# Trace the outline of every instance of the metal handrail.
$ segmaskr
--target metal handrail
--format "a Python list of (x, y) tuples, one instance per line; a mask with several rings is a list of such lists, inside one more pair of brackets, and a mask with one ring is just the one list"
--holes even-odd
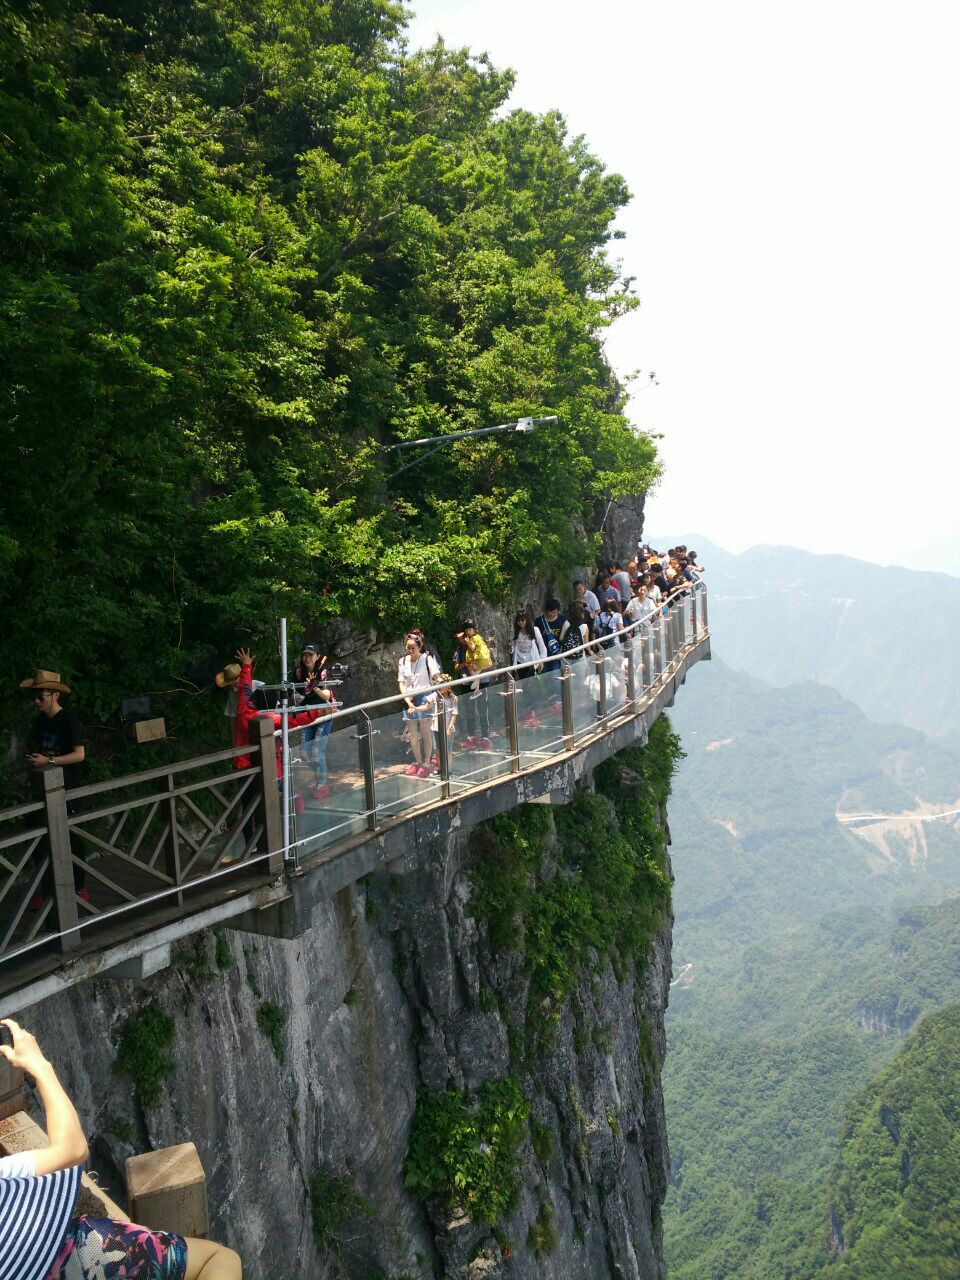
[[(648, 616), (601, 640), (593, 640), (556, 654), (486, 671), (480, 674), (485, 684), (506, 684), (508, 695), (517, 689), (517, 675), (551, 663), (570, 674), (569, 664), (583, 658), (603, 668), (609, 658), (616, 658), (622, 650), (634, 675), (632, 699), (628, 697), (626, 706), (640, 706), (669, 677), (690, 645), (709, 633), (706, 621), (706, 587), (699, 581)], [(227, 781), (260, 771), (266, 776), (270, 762), (262, 760), (252, 768), (174, 786), (173, 776), (231, 760), (241, 755), (260, 755), (260, 742), (252, 742), (247, 746), (232, 748), (60, 793), (72, 799), (98, 795), (166, 778), (169, 790), (134, 797), (124, 802), (66, 818), (67, 830), (132, 809), (173, 803), (177, 797), (209, 787), (214, 789)], [(166, 888), (148, 892), (117, 906), (103, 909), (71, 925), (61, 920), (60, 928), (33, 938), (0, 956), (3, 963), (28, 952), (139, 907), (145, 907), (269, 861), (276, 851), (246, 855), (238, 862), (187, 878)], [(363, 716), (368, 732), (372, 731), (372, 712), (397, 706), (411, 696), (409, 692), (339, 709), (322, 718), (347, 723), (351, 717)], [(563, 731), (570, 751), (609, 731), (605, 696), (598, 699), (599, 715), (589, 730)], [(478, 679), (475, 673), (464, 677), (415, 689), (412, 693), (446, 690), (461, 691)], [(0, 824), (44, 811), (44, 803), (35, 802), (0, 813)], [(0, 847), (23, 842), (43, 833), (45, 826), (2, 839)], [(310, 836), (286, 842), (283, 851), (284, 856), (311, 843), (316, 837)], [(353, 814), (358, 819), (372, 819), (373, 828), (381, 808), (375, 804)], [(439, 802), (433, 797), (422, 804), (407, 807), (405, 816), (410, 816)], [(700, 608), (676, 608), (684, 598), (702, 596)], [(630, 647), (629, 640), (642, 637), (640, 653)], [(260, 741), (269, 740), (269, 731), (263, 725)], [(515, 759), (510, 772), (522, 771)], [(450, 801), (448, 785), (441, 802)], [(600, 676), (600, 688), (605, 693), (605, 677)], [(655, 666), (650, 662), (655, 648), (657, 658)], [(449, 784), (449, 767), (444, 781)], [(481, 780), (467, 785), (484, 785)], [(570, 696), (564, 692), (565, 705)]]
[[(664, 615), (662, 611), (681, 603), (685, 593), (677, 592), (666, 605), (658, 605), (654, 613), (601, 640), (593, 640), (569, 650), (542, 658), (498, 668), (491, 668), (480, 673), (479, 678), (488, 683), (501, 676), (510, 677), (521, 671), (543, 666), (547, 663), (574, 660), (579, 656), (591, 657), (623, 647), (622, 638), (639, 634), (643, 628), (656, 625), (655, 620)], [(365, 713), (401, 702), (415, 694), (444, 690), (455, 690), (473, 683), (479, 676), (471, 675), (440, 683), (431, 683), (409, 691), (323, 713), (318, 719), (326, 723), (345, 718), (360, 711)], [(700, 581), (690, 585), (690, 591), (706, 593), (705, 583)], [(302, 713), (303, 705), (287, 708), (289, 714)], [(274, 736), (280, 736), (283, 730), (278, 728)], [(282, 714), (283, 709), (279, 709), (273, 714)], [(298, 726), (295, 732), (306, 726)]]

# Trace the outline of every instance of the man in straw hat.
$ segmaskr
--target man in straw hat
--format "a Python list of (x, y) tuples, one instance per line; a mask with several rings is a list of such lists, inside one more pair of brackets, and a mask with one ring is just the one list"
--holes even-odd
[[(239, 663), (234, 662), (226, 664), (223, 670), (215, 675), (214, 682), (218, 688), (226, 689), (228, 693), (224, 714), (228, 719), (231, 743), (236, 743), (237, 689), (241, 674), (241, 667)], [(257, 679), (252, 679), (251, 684), (253, 693), (264, 687), (264, 682)]]
[[(69, 694), (72, 689), (60, 680), (60, 673), (37, 669), (33, 676), (20, 681), (20, 687), (32, 691), (34, 705), (39, 712), (32, 727), (31, 744), (35, 749), (27, 755), (27, 763), (36, 770), (58, 765), (63, 771), (64, 787), (68, 790), (83, 783), (85, 752), (82, 727), (77, 719), (60, 704), (61, 694)], [(89, 893), (85, 886), (85, 874), (82, 863), (87, 849), (71, 836), (71, 850), (80, 863), (74, 862), (74, 876), (77, 893), (82, 900), (89, 901)], [(53, 876), (48, 869), (42, 889), (32, 900), (30, 906), (33, 911), (43, 909)], [(66, 811), (72, 816), (77, 810), (69, 799)], [(50, 851), (41, 849), (37, 851), (41, 858)]]

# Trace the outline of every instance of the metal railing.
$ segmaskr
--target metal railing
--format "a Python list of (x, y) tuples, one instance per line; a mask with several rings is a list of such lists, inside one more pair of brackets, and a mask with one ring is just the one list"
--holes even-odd
[(294, 864), (347, 838), (380, 829), (385, 822), (436, 803), (454, 799), (506, 776), (549, 765), (552, 758), (574, 750), (642, 710), (676, 669), (685, 650), (707, 634), (706, 588), (699, 582), (665, 608), (626, 628), (610, 641), (592, 642), (540, 661), (517, 664), (412, 691), (441, 695), (429, 714), (433, 752), (423, 772), (413, 775), (415, 739), (402, 715), (409, 692), (330, 712), (312, 725), (288, 730), (293, 792), (304, 802), (290, 807), (291, 836), (287, 856)]
[[(229, 874), (249, 874), (252, 869), (270, 879), (283, 870), (273, 723), (255, 720), (251, 745), (171, 764), (145, 772), (65, 791), (62, 769), (50, 766), (34, 777), (40, 801), (0, 813), (0, 961), (13, 960), (46, 945), (67, 953), (80, 949), (82, 931), (148, 905), (182, 909), (189, 894)], [(233, 767), (237, 755), (250, 759), (246, 768)]]
[[(307, 727), (287, 731), (292, 780), (288, 825), (282, 822), (278, 764), (281, 734), (266, 717), (251, 721), (251, 744), (66, 792), (61, 768), (50, 767), (36, 775), (37, 800), (0, 813), (0, 965), (43, 949), (71, 953), (81, 949), (84, 930), (127, 924), (131, 911), (187, 913), (203, 891), (235, 892), (238, 884), (269, 883), (307, 857), (322, 854), (340, 842), (486, 786), (500, 778), (548, 766), (557, 757), (576, 750), (643, 710), (679, 667), (687, 650), (707, 635), (707, 591), (700, 583), (666, 607), (607, 641), (589, 643), (546, 659), (505, 667), (423, 689), (443, 696), (444, 714), (430, 715), (432, 758), (413, 775), (410, 732), (401, 716), (408, 693), (335, 710)], [(88, 893), (78, 893), (77, 875), (86, 875)], [(234, 767), (240, 755), (250, 758), (247, 767)]]

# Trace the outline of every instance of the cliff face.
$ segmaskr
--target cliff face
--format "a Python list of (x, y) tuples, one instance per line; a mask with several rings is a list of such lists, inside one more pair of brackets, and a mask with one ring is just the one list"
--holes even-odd
[[(92, 1137), (92, 1167), (117, 1192), (125, 1156), (152, 1145), (195, 1140), (207, 1172), (213, 1234), (240, 1251), (249, 1280), (283, 1277), (526, 1277), (658, 1279), (664, 1275), (658, 1220), (669, 1168), (659, 1070), (664, 1051), (663, 1015), (669, 986), (671, 926), (663, 803), (669, 783), (669, 737), (665, 728), (646, 749), (630, 749), (597, 770), (595, 780), (566, 807), (528, 806), (447, 843), (424, 848), (316, 907), (309, 931), (292, 941), (236, 932), (201, 936), (180, 952), (171, 968), (143, 982), (98, 979), (21, 1015), (54, 1057)], [(405, 1187), (405, 1161), (417, 1184), (417, 1195)], [(407, 1158), (413, 1125), (419, 1156)]]

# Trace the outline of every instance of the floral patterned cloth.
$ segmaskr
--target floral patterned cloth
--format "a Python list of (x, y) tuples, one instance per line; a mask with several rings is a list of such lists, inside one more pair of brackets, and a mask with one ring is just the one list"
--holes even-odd
[(80, 1216), (72, 1225), (49, 1274), (48, 1280), (183, 1280), (186, 1266), (186, 1244), (182, 1237), (167, 1232), (153, 1231), (135, 1224)]

